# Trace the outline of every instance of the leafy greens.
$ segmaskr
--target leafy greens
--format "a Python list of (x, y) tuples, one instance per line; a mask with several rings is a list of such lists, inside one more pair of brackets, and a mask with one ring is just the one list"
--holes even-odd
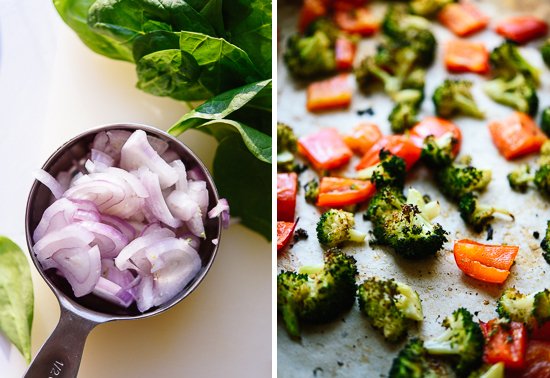
[(228, 199), (232, 214), (241, 218), (242, 224), (271, 239), (271, 151), (272, 85), (271, 81), (272, 59), (272, 19), (271, 0), (52, 0), (62, 18), (79, 36), (84, 43), (94, 51), (110, 58), (135, 62), (138, 88), (153, 95), (170, 97), (183, 101), (204, 101), (204, 103), (182, 117), (168, 132), (176, 136), (193, 127), (213, 136), (219, 143), (213, 165), (213, 174), (221, 195)]

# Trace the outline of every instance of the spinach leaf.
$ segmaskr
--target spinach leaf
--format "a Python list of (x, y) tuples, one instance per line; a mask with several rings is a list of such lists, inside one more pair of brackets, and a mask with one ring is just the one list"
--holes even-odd
[(225, 23), (228, 37), (231, 42), (241, 48), (249, 54), (250, 58), (258, 68), (263, 78), (271, 77), (272, 65), (272, 5), (270, 0), (224, 0), (223, 6)]
[(267, 239), (271, 241), (271, 165), (257, 159), (250, 153), (239, 135), (235, 133), (221, 140), (216, 152), (213, 164), (213, 175), (221, 196), (228, 198), (232, 215), (240, 218), (243, 225), (263, 235)]
[(122, 44), (108, 36), (96, 34), (87, 24), (88, 10), (95, 0), (53, 0), (54, 4), (58, 12), (66, 24), (72, 28), (76, 32), (79, 37), (89, 48), (97, 53), (101, 54), (113, 59), (121, 60), (132, 61), (132, 55), (130, 47)]
[(239, 109), (227, 116), (227, 118), (238, 122), (243, 123), (253, 128), (266, 134), (271, 135), (272, 133), (272, 115), (271, 111), (267, 111), (252, 107), (246, 106)]
[(179, 34), (167, 31), (153, 31), (137, 37), (134, 42), (133, 47), (133, 57), (135, 62), (139, 62), (140, 59), (146, 55), (163, 50), (168, 50), (179, 49)]
[(271, 111), (271, 97), (272, 83), (272, 79), (245, 85), (222, 93), (208, 100), (201, 105), (186, 114), (169, 129), (169, 133), (176, 136), (191, 128), (194, 128), (210, 120), (217, 120), (222, 119), (246, 105), (251, 103), (257, 98), (262, 98), (258, 103), (259, 107), (264, 108), (268, 105), (265, 97), (269, 97), (269, 111)]
[(187, 0), (188, 3), (202, 15), (205, 19), (209, 20), (210, 23), (214, 28), (219, 36), (225, 36), (224, 25), (222, 10), (222, 0)]
[(0, 329), (25, 357), (28, 363), (31, 359), (31, 331), (34, 309), (34, 298), (33, 289), (30, 271), (27, 259), (20, 248), (8, 238), (0, 236)]

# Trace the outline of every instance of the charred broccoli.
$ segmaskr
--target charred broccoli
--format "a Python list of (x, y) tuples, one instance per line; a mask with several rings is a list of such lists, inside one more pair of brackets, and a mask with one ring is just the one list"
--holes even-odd
[(305, 184), (304, 188), (305, 192), (305, 198), (308, 203), (316, 204), (318, 199), (319, 193), (319, 184), (318, 180), (314, 179), (311, 180)]
[(355, 223), (354, 215), (352, 213), (337, 209), (330, 209), (321, 215), (316, 227), (317, 235), (319, 243), (327, 247), (334, 247), (346, 241), (363, 242), (366, 236), (367, 235), (354, 229)]
[(444, 167), (436, 172), (436, 180), (441, 191), (450, 198), (454, 200), (458, 200), (466, 194), (475, 191), (483, 191), (491, 181), (491, 171), (487, 169), (479, 169), (467, 164), (458, 163), (454, 163)]
[(498, 301), (496, 310), (500, 317), (514, 321), (524, 323), (530, 329), (537, 325), (541, 325), (550, 320), (550, 290), (546, 289), (542, 291), (528, 295), (523, 294), (514, 288), (509, 288), (504, 291)]
[(443, 334), (436, 338), (425, 342), (424, 346), (429, 353), (435, 355), (443, 355), (451, 357), (454, 361), (453, 367), (458, 376), (465, 376), (481, 365), (484, 345), (484, 337), (478, 323), (474, 321), (471, 313), (464, 308), (459, 308), (453, 312), (453, 314), (444, 319), (442, 325), (447, 329)]
[(539, 167), (533, 174), (530, 165), (522, 165), (515, 169), (515, 170), (508, 174), (507, 178), (512, 189), (517, 191), (524, 192), (527, 190), (532, 183), (537, 190), (543, 195), (550, 196), (550, 141), (546, 141), (541, 148), (541, 154), (538, 160)]
[(514, 220), (513, 214), (506, 210), (479, 203), (476, 195), (472, 193), (467, 193), (459, 200), (459, 209), (461, 217), (467, 225), (471, 226), (475, 232), (481, 232), (487, 224), (494, 219), (494, 214), (499, 214), (507, 216), (512, 220)]
[(367, 318), (372, 327), (382, 332), (386, 340), (392, 342), (396, 342), (402, 339), (406, 334), (408, 330), (414, 323), (423, 319), (422, 308), (420, 299), (417, 293), (413, 289), (406, 285), (392, 280), (384, 280), (376, 278), (369, 278), (362, 283), (358, 289), (358, 296), (359, 308)]
[(359, 179), (372, 181), (379, 189), (385, 186), (403, 187), (406, 176), (406, 166), (403, 159), (392, 154), (389, 151), (382, 149), (379, 154), (380, 162), (374, 166), (361, 170), (356, 174)]
[(412, 0), (409, 5), (409, 7), (412, 13), (424, 17), (434, 17), (445, 5), (458, 1), (456, 0)]
[(444, 366), (431, 359), (424, 347), (424, 344), (422, 340), (417, 338), (411, 338), (405, 346), (394, 359), (389, 374), (389, 378), (436, 378), (449, 376)]
[(277, 306), (289, 335), (296, 338), (300, 336), (299, 322), (303, 322), (317, 324), (330, 322), (343, 312), (348, 310), (354, 305), (356, 289), (355, 278), (357, 271), (356, 262), (353, 257), (345, 255), (339, 251), (331, 251), (326, 254), (323, 270), (317, 273), (309, 274), (300, 274), (293, 272), (284, 271), (277, 276)]
[(451, 80), (447, 79), (440, 86), (436, 88), (432, 98), (437, 115), (446, 118), (451, 118), (459, 115), (463, 115), (481, 119), (484, 118), (484, 114), (478, 107), (471, 92), (472, 82), (467, 80)]
[(388, 121), (390, 122), (391, 128), (394, 133), (402, 133), (411, 128), (417, 123), (417, 113), (423, 98), (423, 95), (421, 91), (416, 89), (405, 89), (398, 92), (395, 96), (396, 105), (394, 107), (388, 117)]
[(528, 188), (530, 183), (534, 181), (534, 175), (531, 171), (531, 167), (527, 164), (523, 164), (513, 171), (508, 174), (507, 177), (510, 187), (514, 190), (522, 193), (526, 192)]
[(542, 110), (541, 117), (540, 126), (543, 132), (548, 136), (550, 136), (550, 106)]
[(537, 113), (539, 102), (538, 96), (534, 85), (523, 74), (518, 74), (511, 79), (506, 79), (498, 77), (485, 83), (484, 90), (488, 96), (497, 102), (533, 116)]
[(400, 211), (403, 205), (406, 201), (406, 197), (402, 194), (402, 188), (393, 186), (384, 186), (378, 190), (369, 203), (366, 213), (366, 218), (374, 223), (383, 223), (386, 216), (394, 211)]
[(430, 30), (431, 24), (426, 18), (409, 13), (409, 10), (406, 5), (398, 4), (400, 5), (390, 5), (387, 10), (381, 25), (382, 32), (387, 36), (396, 41), (410, 41), (413, 43), (421, 43), (425, 45), (427, 40), (429, 40), (428, 46), (422, 47), (422, 52), (428, 54), (424, 57), (427, 65), (432, 63), (435, 52), (435, 39)]
[(550, 39), (548, 39), (542, 44), (541, 49), (541, 54), (544, 61), (547, 66), (550, 67)]
[(527, 81), (531, 81), (534, 85), (538, 85), (540, 81), (540, 71), (529, 63), (521, 54), (517, 45), (508, 41), (503, 43), (492, 51), (490, 55), (490, 61), (495, 78), (496, 77), (502, 78), (506, 80), (510, 80), (515, 78), (519, 74), (523, 75)]
[(292, 128), (286, 124), (278, 122), (277, 125), (277, 167), (278, 171), (285, 172), (290, 172), (294, 170), (296, 165), (294, 159), (294, 155), (297, 150), (297, 139)]
[(437, 138), (432, 135), (430, 135), (424, 139), (424, 144), (421, 155), (422, 160), (429, 166), (435, 168), (442, 168), (451, 165), (455, 158), (454, 149), (458, 141), (450, 131)]

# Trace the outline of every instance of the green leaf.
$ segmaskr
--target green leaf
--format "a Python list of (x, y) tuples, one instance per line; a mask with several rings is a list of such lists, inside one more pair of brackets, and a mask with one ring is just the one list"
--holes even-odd
[(133, 57), (135, 62), (139, 62), (141, 58), (152, 53), (164, 50), (179, 50), (179, 34), (167, 31), (153, 31), (140, 36), (135, 39), (133, 46)]
[(222, 12), (222, 0), (187, 0), (188, 3), (202, 15), (205, 19), (209, 20), (210, 23), (214, 28), (219, 36), (224, 36), (225, 33), (224, 28), (224, 22)]
[(32, 281), (28, 262), (24, 254), (20, 248), (8, 238), (0, 236), (0, 329), (25, 357), (28, 363), (31, 359), (31, 332), (34, 309), (34, 298)]
[(271, 241), (271, 165), (257, 159), (250, 153), (238, 134), (233, 133), (222, 140), (217, 149), (213, 165), (213, 172), (215, 181), (221, 196), (227, 198), (233, 215), (241, 218), (241, 223), (247, 227), (263, 235), (267, 239)]
[(272, 2), (268, 0), (224, 0), (224, 17), (226, 24), (227, 34), (230, 41), (241, 48), (248, 53), (251, 59), (258, 68), (263, 78), (271, 77), (272, 65)]
[(202, 129), (215, 137), (219, 142), (230, 136), (237, 133), (241, 136), (242, 140), (249, 151), (258, 159), (270, 165), (272, 156), (272, 138), (269, 136), (255, 129), (235, 121), (227, 119), (221, 119), (208, 122), (197, 127), (198, 129)]
[(83, 42), (93, 51), (113, 59), (121, 60), (132, 61), (132, 54), (129, 46), (122, 44), (110, 37), (95, 33), (87, 24), (88, 10), (95, 0), (54, 0), (53, 2), (58, 12), (66, 24), (72, 28)]
[(245, 85), (220, 94), (208, 100), (201, 105), (186, 114), (169, 129), (169, 133), (176, 136), (179, 135), (188, 129), (196, 127), (211, 120), (215, 120), (222, 119), (259, 97), (262, 97), (257, 106), (264, 109), (267, 105), (267, 101), (265, 97), (269, 97), (269, 111), (271, 111), (271, 95), (272, 79)]

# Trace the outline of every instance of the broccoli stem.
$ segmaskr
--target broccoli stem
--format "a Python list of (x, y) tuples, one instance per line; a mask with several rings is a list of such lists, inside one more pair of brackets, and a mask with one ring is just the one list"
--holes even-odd
[(349, 230), (349, 240), (355, 242), (362, 242), (365, 240), (366, 236), (366, 234), (358, 231), (354, 229), (350, 229), (352, 230)]
[(452, 338), (454, 331), (451, 329), (446, 329), (440, 336), (436, 338), (431, 340), (425, 341), (424, 345), (426, 349), (430, 354), (445, 355), (450, 355), (457, 354), (459, 351), (458, 347), (460, 343), (453, 342)]
[(464, 114), (477, 118), (482, 119), (485, 117), (483, 113), (479, 109), (476, 105), (476, 104), (472, 102), (472, 100), (467, 97), (462, 95), (463, 94), (457, 94), (455, 98), (455, 100), (460, 106)]

